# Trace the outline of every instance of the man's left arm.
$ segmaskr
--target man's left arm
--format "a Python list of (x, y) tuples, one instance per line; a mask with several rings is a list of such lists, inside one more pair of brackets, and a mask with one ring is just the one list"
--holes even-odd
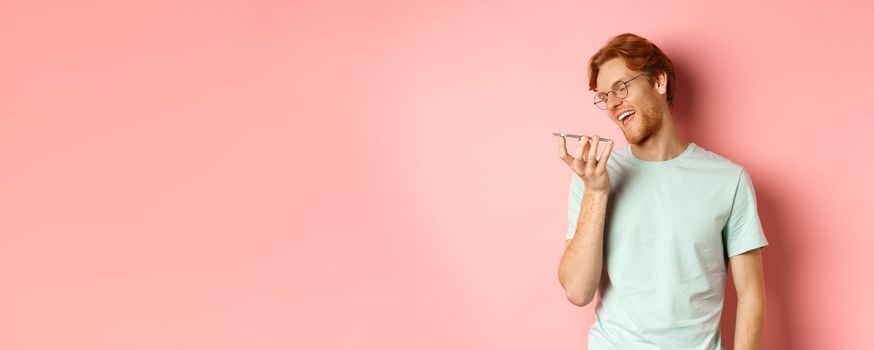
[(734, 343), (734, 350), (761, 350), (761, 345), (766, 307), (766, 301), (762, 255), (762, 248), (757, 248), (729, 258), (729, 262), (738, 299)]

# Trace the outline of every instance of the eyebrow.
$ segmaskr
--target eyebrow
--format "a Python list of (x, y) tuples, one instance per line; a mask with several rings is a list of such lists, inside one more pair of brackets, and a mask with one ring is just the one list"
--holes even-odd
[[(626, 77), (618, 79), (619, 80), (613, 81), (610, 85), (611, 87), (617, 83), (615, 82), (624, 81), (628, 79), (627, 76)], [(595, 90), (596, 94), (597, 93), (601, 91)]]

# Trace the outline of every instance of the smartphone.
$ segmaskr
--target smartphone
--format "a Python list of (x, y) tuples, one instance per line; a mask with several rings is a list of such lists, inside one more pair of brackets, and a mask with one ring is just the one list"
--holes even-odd
[[(553, 135), (556, 136), (566, 137), (575, 138), (579, 139), (583, 137), (587, 137), (591, 138), (590, 136), (582, 135), (578, 135), (563, 133), (554, 132)], [(599, 137), (599, 141), (605, 141), (603, 142), (611, 141), (610, 139)]]

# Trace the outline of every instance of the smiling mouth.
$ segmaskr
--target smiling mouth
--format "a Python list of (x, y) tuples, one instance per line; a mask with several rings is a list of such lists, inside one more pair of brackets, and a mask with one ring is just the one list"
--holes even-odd
[(624, 127), (625, 126), (629, 125), (631, 121), (636, 113), (636, 112), (632, 110), (632, 111), (623, 112), (618, 118)]
[(626, 127), (630, 124), (634, 117), (635, 116), (629, 116), (623, 120), (623, 126)]

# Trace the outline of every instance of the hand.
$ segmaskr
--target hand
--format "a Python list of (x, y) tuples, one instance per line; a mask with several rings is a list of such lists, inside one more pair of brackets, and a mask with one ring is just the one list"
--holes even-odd
[[(560, 137), (559, 145), (560, 147), (560, 158), (583, 180), (587, 191), (609, 193), (609, 178), (606, 168), (607, 162), (612, 151), (613, 144), (612, 140), (608, 141), (607, 145), (600, 159), (596, 159), (598, 145), (599, 141), (590, 142), (590, 138), (584, 137), (580, 139), (579, 154), (569, 155), (567, 151), (565, 137)], [(599, 140), (599, 135), (594, 135), (591, 140)], [(594, 142), (594, 146), (589, 145)]]

